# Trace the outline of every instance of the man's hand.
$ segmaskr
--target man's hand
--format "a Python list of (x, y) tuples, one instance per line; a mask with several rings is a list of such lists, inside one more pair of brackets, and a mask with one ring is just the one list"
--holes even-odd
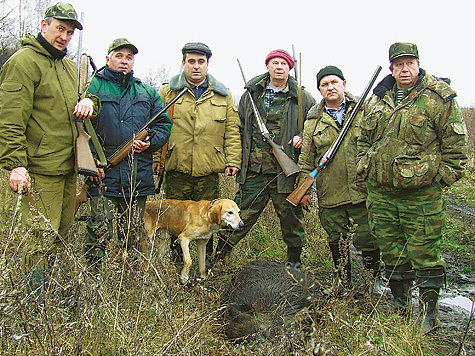
[(305, 194), (307, 195), (304, 195), (300, 202), (300, 206), (301, 205), (303, 209), (307, 210), (312, 206), (312, 202), (311, 197), (309, 194)]
[(301, 137), (299, 136), (294, 136), (293, 139), (288, 142), (289, 145), (293, 145), (293, 147), (298, 149), (302, 147), (303, 141)]
[(225, 172), (226, 176), (234, 176), (239, 170), (239, 168), (230, 166), (228, 166), (227, 168), (226, 166)]
[(134, 152), (136, 153), (140, 153), (144, 151), (150, 147), (150, 141), (149, 141), (133, 140), (133, 144)]
[(30, 190), (31, 186), (31, 182), (30, 177), (26, 168), (24, 167), (17, 167), (11, 171), (9, 182), (10, 187), (12, 191), (20, 194), (28, 194)]
[(82, 119), (89, 118), (92, 116), (94, 110), (93, 109), (93, 104), (92, 100), (88, 98), (83, 98), (80, 102), (76, 104), (73, 114), (78, 118)]
[(96, 160), (96, 164), (99, 175), (99, 177), (94, 177), (90, 176), (89, 178), (91, 181), (98, 182), (105, 178), (105, 173), (104, 169), (99, 167), (100, 163), (99, 160)]

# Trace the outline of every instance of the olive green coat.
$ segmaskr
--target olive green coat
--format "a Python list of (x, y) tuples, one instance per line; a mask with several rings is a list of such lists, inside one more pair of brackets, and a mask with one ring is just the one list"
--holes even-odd
[(78, 99), (78, 77), (77, 68), (74, 62), (68, 58), (58, 59), (53, 59), (46, 49), (32, 35), (28, 35), (22, 39), (22, 48), (15, 53), (3, 66), (0, 73), (0, 167), (9, 170), (23, 166), (33, 173), (53, 175), (61, 175), (74, 173), (75, 166), (74, 145), (77, 134), (73, 112)]
[(467, 130), (460, 110), (455, 100), (456, 94), (447, 83), (426, 73), (421, 68), (418, 81), (405, 99), (396, 106), (394, 100), (394, 78), (388, 76), (375, 88), (374, 93), (366, 104), (364, 111), (365, 117), (362, 123), (362, 132), (358, 142), (359, 157), (358, 172), (368, 179), (387, 189), (414, 189), (423, 187), (435, 182), (443, 187), (448, 186), (461, 178), (467, 159)]
[[(357, 149), (357, 139), (360, 133), (360, 124), (362, 117), (362, 110), (356, 116), (339, 149), (330, 163), (316, 176), (316, 183), (319, 207), (331, 208), (347, 204), (356, 204), (366, 201), (366, 189), (364, 180), (356, 175)], [(341, 130), (330, 115), (323, 109), (326, 101), (323, 100), (310, 109), (304, 126), (303, 137), (303, 144), (299, 160), (299, 165), (302, 169), (303, 175), (311, 172), (318, 164), (320, 160), (336, 139)], [(347, 100), (347, 108), (345, 114), (345, 121), (350, 116), (356, 103), (354, 97), (349, 93), (344, 93)]]
[[(178, 99), (174, 106), (172, 119), (173, 123), (169, 140), (165, 167), (166, 171), (176, 171), (196, 177), (204, 176), (214, 173), (223, 173), (226, 167), (241, 167), (241, 143), (239, 129), (240, 123), (236, 108), (234, 105), (232, 95), (226, 87), (212, 76), (207, 74), (209, 86), (197, 101), (191, 88), (186, 93)], [(170, 84), (163, 85), (159, 93), (165, 105), (172, 99), (173, 91), (179, 91), (188, 85), (183, 72), (170, 80)], [(154, 160), (159, 160), (156, 154)]]

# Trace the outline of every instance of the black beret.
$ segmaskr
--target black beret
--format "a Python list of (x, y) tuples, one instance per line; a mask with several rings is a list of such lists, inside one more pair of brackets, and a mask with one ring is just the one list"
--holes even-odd
[(202, 43), (198, 42), (191, 42), (186, 44), (185, 44), (183, 48), (182, 49), (182, 54), (185, 55), (185, 53), (197, 53), (202, 54), (209, 58), (212, 56), (212, 52), (208, 46)]

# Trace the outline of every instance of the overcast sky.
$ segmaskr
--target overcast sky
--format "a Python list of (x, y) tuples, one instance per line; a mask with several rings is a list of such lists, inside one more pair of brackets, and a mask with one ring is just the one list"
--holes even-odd
[[(197, 41), (205, 43), (211, 48), (213, 55), (210, 60), (209, 73), (229, 87), (235, 96), (241, 96), (243, 84), (236, 60), (239, 56), (248, 79), (265, 71), (264, 57), (273, 49), (282, 48), (292, 54), (293, 44), (297, 55), (301, 54), (301, 63), (297, 64), (302, 73), (302, 83), (319, 101), (321, 97), (316, 88), (315, 76), (319, 69), (330, 64), (338, 66), (343, 72), (347, 80), (347, 90), (356, 95), (360, 95), (378, 64), (384, 67), (377, 81), (389, 74), (388, 49), (391, 43), (398, 41), (415, 42), (418, 46), (422, 68), (435, 75), (452, 79), (452, 88), (458, 92), (458, 101), (461, 106), (475, 106), (472, 84), (475, 79), (473, 67), (475, 50), (473, 42), (475, 15), (471, 10), (473, 3), (469, 0), (415, 0), (409, 1), (359, 0), (321, 1), (316, 0), (298, 1), (263, 1), (255, 0), (227, 1), (223, 0), (191, 1), (123, 1), (71, 0), (79, 14), (84, 11), (83, 50), (92, 56), (98, 66), (104, 65), (107, 49), (112, 40), (119, 37), (126, 37), (139, 48), (133, 72), (142, 79), (153, 69), (163, 66), (170, 68), (171, 76), (179, 72), (182, 58), (181, 49), (186, 42)], [(79, 35), (75, 33), (73, 41), (77, 41)]]

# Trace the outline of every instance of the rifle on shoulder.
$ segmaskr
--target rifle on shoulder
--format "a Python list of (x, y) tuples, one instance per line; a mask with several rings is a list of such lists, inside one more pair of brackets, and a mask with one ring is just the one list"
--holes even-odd
[[(247, 90), (254, 115), (258, 127), (262, 135), (267, 143), (271, 146), (273, 155), (274, 155), (279, 165), (282, 169), (285, 175), (288, 177), (292, 175), (301, 171), (297, 164), (285, 153), (282, 146), (277, 144), (272, 138), (266, 126), (262, 119), (255, 103), (252, 96), (251, 92)], [(237, 60), (245, 85), (247, 84), (243, 69), (238, 58)]]
[[(320, 160), (316, 168), (306, 176), (305, 180), (300, 184), (297, 187), (286, 199), (289, 203), (295, 206), (299, 204), (301, 200), (306, 194), (308, 190), (312, 185), (315, 180), (317, 175), (329, 164), (335, 155), (339, 148), (348, 131), (358, 112), (361, 108), (366, 98), (382, 68), (378, 65), (368, 84), (349, 117), (346, 121), (337, 138), (323, 156)], [(311, 141), (309, 144), (313, 144)]]

